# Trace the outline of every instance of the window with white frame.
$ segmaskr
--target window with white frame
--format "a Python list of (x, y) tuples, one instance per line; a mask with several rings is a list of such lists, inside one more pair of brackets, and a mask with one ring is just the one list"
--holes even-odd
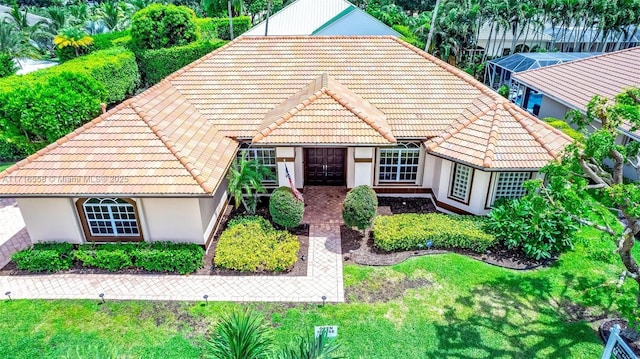
[(526, 190), (523, 186), (524, 182), (532, 178), (532, 173), (528, 172), (498, 172), (496, 176), (491, 204), (493, 205), (496, 200), (503, 198), (510, 199), (514, 199), (522, 197), (526, 194)]
[(118, 198), (89, 198), (82, 205), (86, 221), (87, 229), (91, 237), (139, 237), (140, 233), (134, 205), (128, 201)]
[(402, 143), (397, 146), (389, 148), (381, 148), (379, 151), (379, 182), (415, 182), (418, 178), (420, 155), (420, 148), (418, 143)]
[(469, 200), (470, 190), (472, 181), (473, 169), (470, 167), (455, 162), (454, 166), (452, 179), (449, 196), (454, 199), (467, 203)]
[(249, 160), (257, 160), (261, 164), (270, 170), (271, 174), (272, 174), (271, 178), (268, 178), (263, 181), (265, 183), (276, 183), (277, 176), (276, 152), (275, 148), (263, 147), (252, 147), (247, 144), (243, 144), (238, 153), (238, 158), (246, 154), (246, 158)]

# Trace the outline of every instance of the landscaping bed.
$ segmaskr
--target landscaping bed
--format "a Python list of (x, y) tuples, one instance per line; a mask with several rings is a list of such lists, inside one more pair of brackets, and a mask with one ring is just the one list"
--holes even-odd
[[(214, 267), (213, 262), (219, 240), (223, 232), (227, 229), (227, 225), (230, 221), (248, 215), (242, 207), (236, 208), (229, 204), (232, 209), (222, 220), (220, 225), (214, 237), (209, 251), (205, 256), (205, 267), (199, 270), (196, 274), (231, 276), (307, 276), (307, 263), (309, 244), (309, 224), (303, 224), (295, 228), (289, 229), (290, 234), (297, 235), (300, 247), (297, 253), (298, 259), (290, 270), (281, 272), (268, 271), (252, 272), (244, 272), (240, 271)], [(268, 198), (264, 197), (258, 201), (258, 203), (255, 215), (262, 217), (271, 222), (271, 215), (269, 211), (269, 205)], [(300, 260), (304, 256), (305, 260)]]

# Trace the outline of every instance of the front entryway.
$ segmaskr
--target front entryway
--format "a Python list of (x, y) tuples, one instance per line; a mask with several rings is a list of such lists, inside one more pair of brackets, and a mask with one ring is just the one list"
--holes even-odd
[(345, 184), (345, 165), (344, 161), (345, 157), (346, 149), (342, 148), (307, 148), (305, 151), (305, 185), (323, 185), (340, 186)]

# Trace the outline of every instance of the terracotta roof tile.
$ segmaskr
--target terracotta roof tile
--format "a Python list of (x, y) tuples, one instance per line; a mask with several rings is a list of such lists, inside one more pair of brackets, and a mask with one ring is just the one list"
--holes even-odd
[[(397, 139), (425, 140), (427, 148), (435, 154), (486, 168), (538, 168), (554, 157), (570, 139), (511, 104), (462, 71), (394, 37), (354, 37), (242, 37), (207, 55), (173, 74), (158, 84), (0, 174), (0, 195), (79, 194), (209, 195), (220, 183), (237, 150), (238, 143), (230, 138), (256, 138), (260, 143), (279, 144), (391, 144)], [(92, 176), (125, 176), (127, 183), (85, 183)], [(44, 186), (32, 183), (43, 179), (51, 182)], [(88, 176), (81, 179), (67, 179), (74, 176)]]

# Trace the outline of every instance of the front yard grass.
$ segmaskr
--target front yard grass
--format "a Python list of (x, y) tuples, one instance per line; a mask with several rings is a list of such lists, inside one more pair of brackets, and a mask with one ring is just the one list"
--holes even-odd
[[(594, 320), (605, 314), (634, 304), (636, 287), (629, 280), (618, 290), (616, 283), (622, 267), (617, 257), (611, 255), (612, 243), (598, 241), (596, 231), (584, 228), (575, 250), (565, 254), (552, 267), (526, 272), (520, 272), (496, 267), (456, 254), (450, 254), (415, 258), (391, 267), (368, 267), (346, 265), (344, 277), (348, 303), (334, 305), (258, 303), (248, 305), (264, 315), (273, 327), (276, 342), (282, 344), (318, 325), (339, 325), (339, 338), (349, 358), (592, 358), (601, 356), (603, 348), (596, 334)], [(198, 358), (202, 356), (203, 337), (210, 326), (235, 307), (247, 304), (210, 303), (114, 302), (98, 305), (98, 301), (34, 301), (17, 300), (0, 302), (0, 357), (23, 358), (45, 357), (92, 358), (128, 357), (137, 358)]]

